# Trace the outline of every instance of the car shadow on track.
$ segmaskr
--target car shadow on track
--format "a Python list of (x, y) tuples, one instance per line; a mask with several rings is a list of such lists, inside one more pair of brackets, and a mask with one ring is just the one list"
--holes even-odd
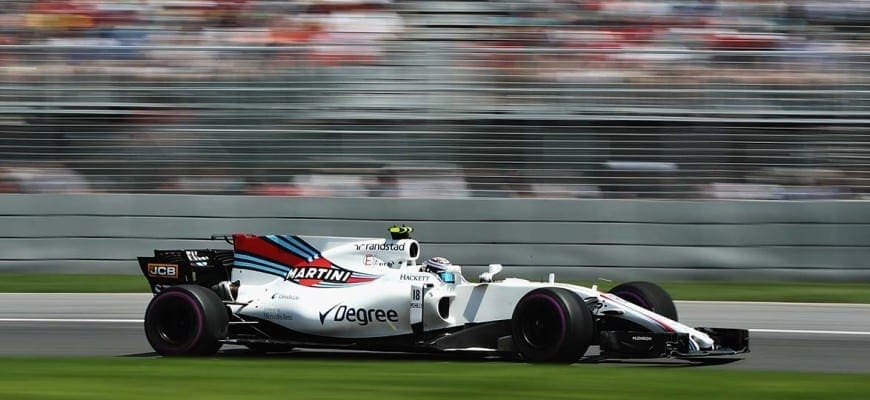
[[(375, 361), (379, 360), (388, 361), (392, 360), (397, 361), (483, 361), (494, 360), (511, 362), (517, 360), (491, 355), (486, 355), (478, 353), (421, 353), (399, 352), (388, 352), (334, 349), (302, 349), (285, 352), (272, 352), (266, 353), (254, 352), (244, 348), (224, 349), (213, 357), (230, 359), (234, 358), (269, 359), (298, 359), (321, 360), (344, 360)], [(161, 357), (156, 351), (146, 353), (128, 354), (119, 357), (144, 358)]]
[[(470, 362), (493, 361), (512, 363), (524, 363), (521, 359), (514, 357), (506, 357), (475, 352), (437, 353), (379, 352), (374, 351), (305, 349), (295, 350), (288, 352), (264, 353), (256, 353), (244, 348), (229, 348), (219, 352), (216, 357), (229, 359), (236, 358), (243, 359), (247, 358), (266, 359), (287, 359), (361, 361), (447, 361)], [(728, 364), (742, 359), (740, 358), (718, 358), (687, 360), (679, 359), (639, 359), (623, 360), (605, 359), (596, 355), (585, 356), (576, 363), (581, 365), (596, 364), (606, 364), (632, 366), (666, 367), (695, 367)], [(146, 353), (128, 354), (120, 357), (138, 357), (145, 358), (160, 357), (155, 351)]]
[(697, 359), (627, 359), (605, 359), (594, 356), (587, 356), (580, 360), (577, 364), (608, 364), (615, 365), (638, 366), (642, 367), (646, 366), (653, 367), (681, 367), (679, 368), (724, 365), (742, 360), (742, 358), (730, 358), (726, 357)]

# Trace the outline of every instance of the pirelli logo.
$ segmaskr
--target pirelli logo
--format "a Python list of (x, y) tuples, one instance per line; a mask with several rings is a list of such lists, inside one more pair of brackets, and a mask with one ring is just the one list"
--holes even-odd
[(179, 276), (179, 269), (177, 264), (153, 263), (149, 263), (147, 266), (147, 274), (149, 277), (162, 278), (173, 278), (177, 279)]

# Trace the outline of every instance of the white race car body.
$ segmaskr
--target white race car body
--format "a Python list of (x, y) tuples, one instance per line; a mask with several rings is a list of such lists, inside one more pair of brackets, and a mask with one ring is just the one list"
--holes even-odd
[[(511, 324), (520, 301), (537, 289), (564, 290), (574, 294), (578, 303), (587, 307), (596, 324), (595, 333), (603, 332), (601, 321), (619, 321), (617, 325), (649, 336), (628, 335), (634, 344), (654, 341), (660, 344), (656, 350), (644, 350), (655, 356), (730, 354), (748, 351), (745, 332), (740, 343), (724, 346), (708, 333), (687, 326), (610, 293), (575, 285), (510, 278), (494, 282), (487, 276), (482, 283), (471, 283), (461, 276), (461, 267), (454, 266), (446, 273), (426, 272), (419, 263), (420, 243), (407, 237), (395, 239), (236, 234), (232, 236), (233, 250), (229, 278), (215, 285), (215, 290), (222, 294), (231, 316), (229, 334), (221, 342), (243, 344), (281, 344), (289, 346), (313, 346), (434, 351), (457, 350), (480, 350), (512, 352)], [(189, 265), (178, 264), (179, 271), (213, 268), (211, 250), (190, 250), (184, 252)], [(157, 258), (140, 258), (143, 270), (157, 293), (176, 282), (161, 283), (161, 277), (147, 273), (157, 265), (167, 265), (158, 253)]]

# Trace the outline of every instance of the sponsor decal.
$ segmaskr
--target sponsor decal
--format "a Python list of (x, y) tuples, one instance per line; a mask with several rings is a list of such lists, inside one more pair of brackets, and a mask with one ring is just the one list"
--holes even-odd
[(197, 251), (192, 250), (188, 250), (186, 253), (188, 259), (191, 265), (197, 267), (206, 267), (208, 264), (208, 256), (200, 256)]
[(267, 309), (263, 311), (263, 318), (269, 320), (273, 320), (286, 321), (293, 320), (292, 315), (285, 312), (275, 309)]
[(633, 336), (632, 339), (636, 341), (652, 341), (653, 339), (652, 337), (646, 336)]
[(400, 280), (407, 281), (429, 281), (431, 277), (430, 275), (426, 274), (419, 274), (421, 275), (413, 274), (401, 274), (400, 276)]
[(335, 268), (309, 267), (301, 267), (290, 270), (286, 279), (296, 281), (302, 279), (313, 279), (321, 281), (341, 283), (346, 283), (352, 274), (351, 271)]
[(366, 253), (363, 259), (363, 265), (368, 266), (386, 266), (389, 264), (370, 253)]
[(404, 243), (371, 243), (367, 244), (363, 243), (364, 244), (355, 244), (356, 250), (359, 251), (365, 250), (368, 251), (404, 251), (406, 244)]
[(299, 297), (291, 294), (280, 293), (276, 293), (271, 296), (272, 299), (288, 300), (293, 301), (299, 300)]
[(171, 287), (171, 285), (157, 284), (155, 284), (153, 290), (155, 294), (158, 294)]
[(352, 271), (333, 265), (327, 267), (310, 265), (291, 268), (285, 277), (286, 280), (308, 287), (324, 288), (347, 287), (345, 286), (370, 282), (378, 278), (378, 276)]
[(319, 315), (320, 321), (323, 326), (326, 316), (328, 316), (331, 311), (340, 305), (340, 303), (339, 303), (330, 308), (326, 311), (324, 312), (320, 312)]
[(257, 253), (246, 250), (236, 250), (234, 254), (234, 261), (233, 268), (238, 269), (246, 269), (279, 276), (286, 280), (306, 287), (323, 288), (334, 288), (367, 283), (377, 279), (381, 276), (346, 269), (332, 263), (327, 259), (319, 256), (312, 261), (305, 262), (298, 259), (291, 259), (289, 253), (283, 253), (275, 249), (266, 248), (262, 249), (252, 247)]
[(361, 326), (367, 325), (371, 323), (376, 323), (399, 322), (398, 312), (392, 309), (388, 310), (375, 308), (356, 308), (347, 306), (340, 303), (330, 308), (324, 312), (319, 313), (321, 323), (323, 326), (331, 313), (333, 322), (348, 322), (355, 323)]
[(177, 279), (179, 276), (179, 268), (177, 264), (153, 263), (149, 263), (147, 266), (147, 274), (149, 277), (160, 278), (170, 278)]

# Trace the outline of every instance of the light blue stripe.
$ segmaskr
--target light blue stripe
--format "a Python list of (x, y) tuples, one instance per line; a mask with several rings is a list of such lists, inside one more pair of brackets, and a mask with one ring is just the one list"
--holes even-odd
[(234, 256), (236, 260), (241, 260), (266, 266), (273, 268), (280, 271), (288, 272), (290, 269), (289, 267), (279, 264), (263, 259), (249, 255), (245, 254), (236, 253)]
[(335, 284), (323, 282), (320, 282), (313, 286), (320, 288), (340, 288), (345, 287), (349, 284)]
[(281, 238), (296, 246), (300, 248), (312, 257), (315, 258), (319, 258), (319, 252), (315, 249), (309, 245), (301, 241), (295, 237), (287, 235), (282, 235)]
[(279, 272), (281, 271), (276, 271), (270, 268), (255, 264), (242, 261), (243, 262), (235, 262), (234, 268), (248, 269), (284, 277), (286, 274)]
[(234, 263), (234, 268), (235, 266), (250, 267), (256, 267), (265, 270), (274, 271), (275, 273), (286, 274), (284, 271), (264, 265), (254, 262), (239, 260)]
[(278, 236), (274, 235), (268, 235), (267, 238), (272, 242), (290, 251), (296, 255), (307, 260), (309, 262), (313, 261), (312, 255), (290, 243), (283, 240)]

